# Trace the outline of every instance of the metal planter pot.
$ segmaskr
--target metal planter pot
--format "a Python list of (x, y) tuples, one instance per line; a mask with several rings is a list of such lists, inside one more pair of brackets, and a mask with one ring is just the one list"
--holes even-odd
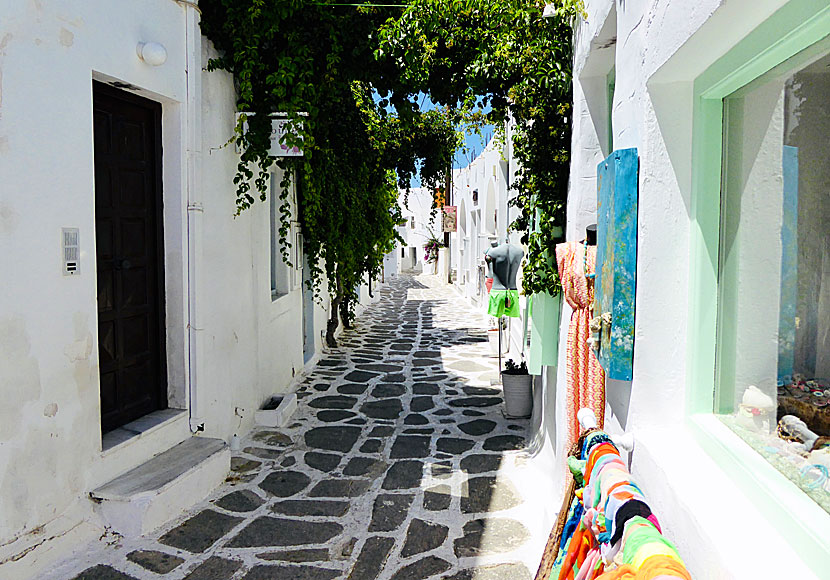
[(531, 415), (533, 402), (532, 393), (532, 376), (528, 374), (510, 374), (502, 372), (501, 377), (502, 381), (506, 415), (511, 418), (528, 417)]

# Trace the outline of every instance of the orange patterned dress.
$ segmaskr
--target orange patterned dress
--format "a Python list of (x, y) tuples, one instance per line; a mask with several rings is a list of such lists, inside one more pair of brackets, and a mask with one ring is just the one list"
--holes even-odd
[(596, 246), (588, 246), (587, 260), (585, 254), (585, 246), (580, 242), (565, 242), (556, 246), (556, 258), (565, 300), (573, 309), (569, 327), (566, 351), (567, 367), (567, 390), (568, 436), (566, 450), (577, 440), (580, 430), (576, 413), (582, 408), (590, 408), (595, 412), (600, 429), (604, 427), (605, 395), (605, 374), (587, 340), (591, 337), (589, 325), (591, 319), (594, 297), (594, 281), (585, 277), (585, 267), (590, 274), (596, 272)]

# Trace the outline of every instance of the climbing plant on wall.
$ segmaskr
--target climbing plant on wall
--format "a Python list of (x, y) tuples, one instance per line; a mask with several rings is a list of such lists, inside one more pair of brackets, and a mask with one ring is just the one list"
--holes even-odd
[[(339, 311), (348, 323), (361, 280), (379, 274), (384, 254), (394, 248), (398, 215), (397, 186), (407, 187), (412, 176), (419, 173), (423, 185), (435, 189), (441, 182), (461, 141), (456, 126), (514, 121), (513, 152), (521, 164), (515, 203), (523, 212), (514, 227), (526, 230), (537, 216), (539, 228), (530, 235), (525, 287), (531, 291), (554, 290), (558, 281), (545, 259), (554, 241), (546, 223), (563, 223), (568, 162), (570, 97), (571, 20), (579, 9), (578, 0), (562, 0), (554, 19), (542, 19), (543, 2), (536, 0), (414, 0), (403, 6), (354, 5), (326, 0), (201, 0), (202, 29), (220, 54), (209, 62), (209, 69), (230, 71), (237, 85), (239, 110), (255, 114), (240, 117), (234, 136), (242, 151), (235, 180), (238, 212), (267, 196), (267, 173), (274, 163), (283, 169), (280, 240), (287, 255), (290, 212), (287, 200), (292, 178), (298, 182), (297, 218), (302, 227), (312, 286), (318, 294), (325, 284), (333, 302), (327, 336), (331, 345)], [(287, 136), (286, 145), (302, 145), (304, 157), (275, 159), (269, 156), (271, 126), (268, 114), (286, 112), (296, 134)], [(425, 111), (418, 105), (424, 92), (441, 108)]]
[[(394, 13), (388, 8), (365, 8), (302, 0), (204, 0), (200, 2), (203, 30), (220, 54), (209, 62), (209, 70), (223, 69), (233, 73), (238, 93), (238, 109), (247, 113), (236, 126), (235, 139), (242, 151), (235, 178), (238, 213), (250, 207), (257, 198), (265, 200), (268, 190), (267, 175), (273, 164), (283, 169), (280, 240), (286, 260), (291, 216), (287, 197), (292, 179), (297, 181), (297, 218), (301, 226), (312, 286), (318, 295), (325, 287), (331, 298), (331, 312), (326, 339), (332, 346), (339, 313), (347, 324), (351, 319), (359, 285), (368, 277), (378, 277), (384, 255), (394, 248), (398, 220), (397, 184), (407, 186), (416, 171), (425, 185), (440, 183), (460, 141), (449, 110), (420, 111), (416, 103), (398, 99), (396, 109), (388, 111), (388, 102), (376, 102), (372, 92), (378, 89), (387, 94), (394, 86), (397, 71), (375, 56), (377, 28)], [(286, 145), (302, 145), (304, 157), (274, 159), (269, 156), (271, 126), (269, 113), (286, 112), (295, 134), (288, 135)]]

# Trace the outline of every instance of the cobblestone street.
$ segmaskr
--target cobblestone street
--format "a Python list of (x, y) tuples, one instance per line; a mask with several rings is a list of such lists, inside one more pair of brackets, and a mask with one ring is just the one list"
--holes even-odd
[(51, 578), (96, 580), (165, 579), (323, 580), (339, 578), (354, 580), (392, 579), (523, 580), (531, 578), (549, 530), (542, 529), (539, 506), (527, 501), (530, 461), (525, 449), (528, 421), (504, 419), (500, 387), (490, 386), (497, 373), (497, 359), (491, 358), (486, 335), (486, 317), (432, 277), (400, 277), (381, 289), (381, 300), (368, 308), (340, 338), (340, 348), (323, 354), (319, 364), (300, 381), (298, 410), (285, 429), (254, 428), (233, 456), (231, 477), (205, 501), (149, 536), (135, 540), (107, 537), (88, 555), (56, 569)]

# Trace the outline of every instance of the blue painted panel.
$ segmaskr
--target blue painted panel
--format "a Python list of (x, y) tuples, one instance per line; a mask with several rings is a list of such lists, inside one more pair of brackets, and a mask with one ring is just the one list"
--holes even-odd
[(634, 328), (636, 285), (638, 183), (638, 157), (636, 147), (615, 152), (598, 165), (597, 265), (595, 287), (594, 317), (599, 317), (606, 313), (611, 314), (611, 324), (603, 326), (598, 347), (598, 358), (609, 379), (632, 381), (633, 370)]
[(798, 147), (783, 146), (783, 210), (781, 234), (782, 246), (781, 277), (781, 292), (779, 318), (779, 336), (778, 377), (780, 381), (784, 381), (793, 375), (796, 322), (798, 246), (797, 226), (798, 216)]
[[(598, 167), (597, 230), (597, 249), (594, 308), (592, 316), (597, 317), (603, 312), (613, 312), (613, 274), (609, 257), (613, 257), (613, 242), (613, 238), (607, 234), (613, 222), (614, 202), (614, 195), (616, 176), (616, 154), (612, 153), (607, 159), (600, 163)], [(608, 372), (607, 360), (603, 360), (602, 353), (610, 351), (610, 332), (600, 336), (594, 336), (603, 340), (599, 343), (594, 343), (595, 353), (604, 369)]]

